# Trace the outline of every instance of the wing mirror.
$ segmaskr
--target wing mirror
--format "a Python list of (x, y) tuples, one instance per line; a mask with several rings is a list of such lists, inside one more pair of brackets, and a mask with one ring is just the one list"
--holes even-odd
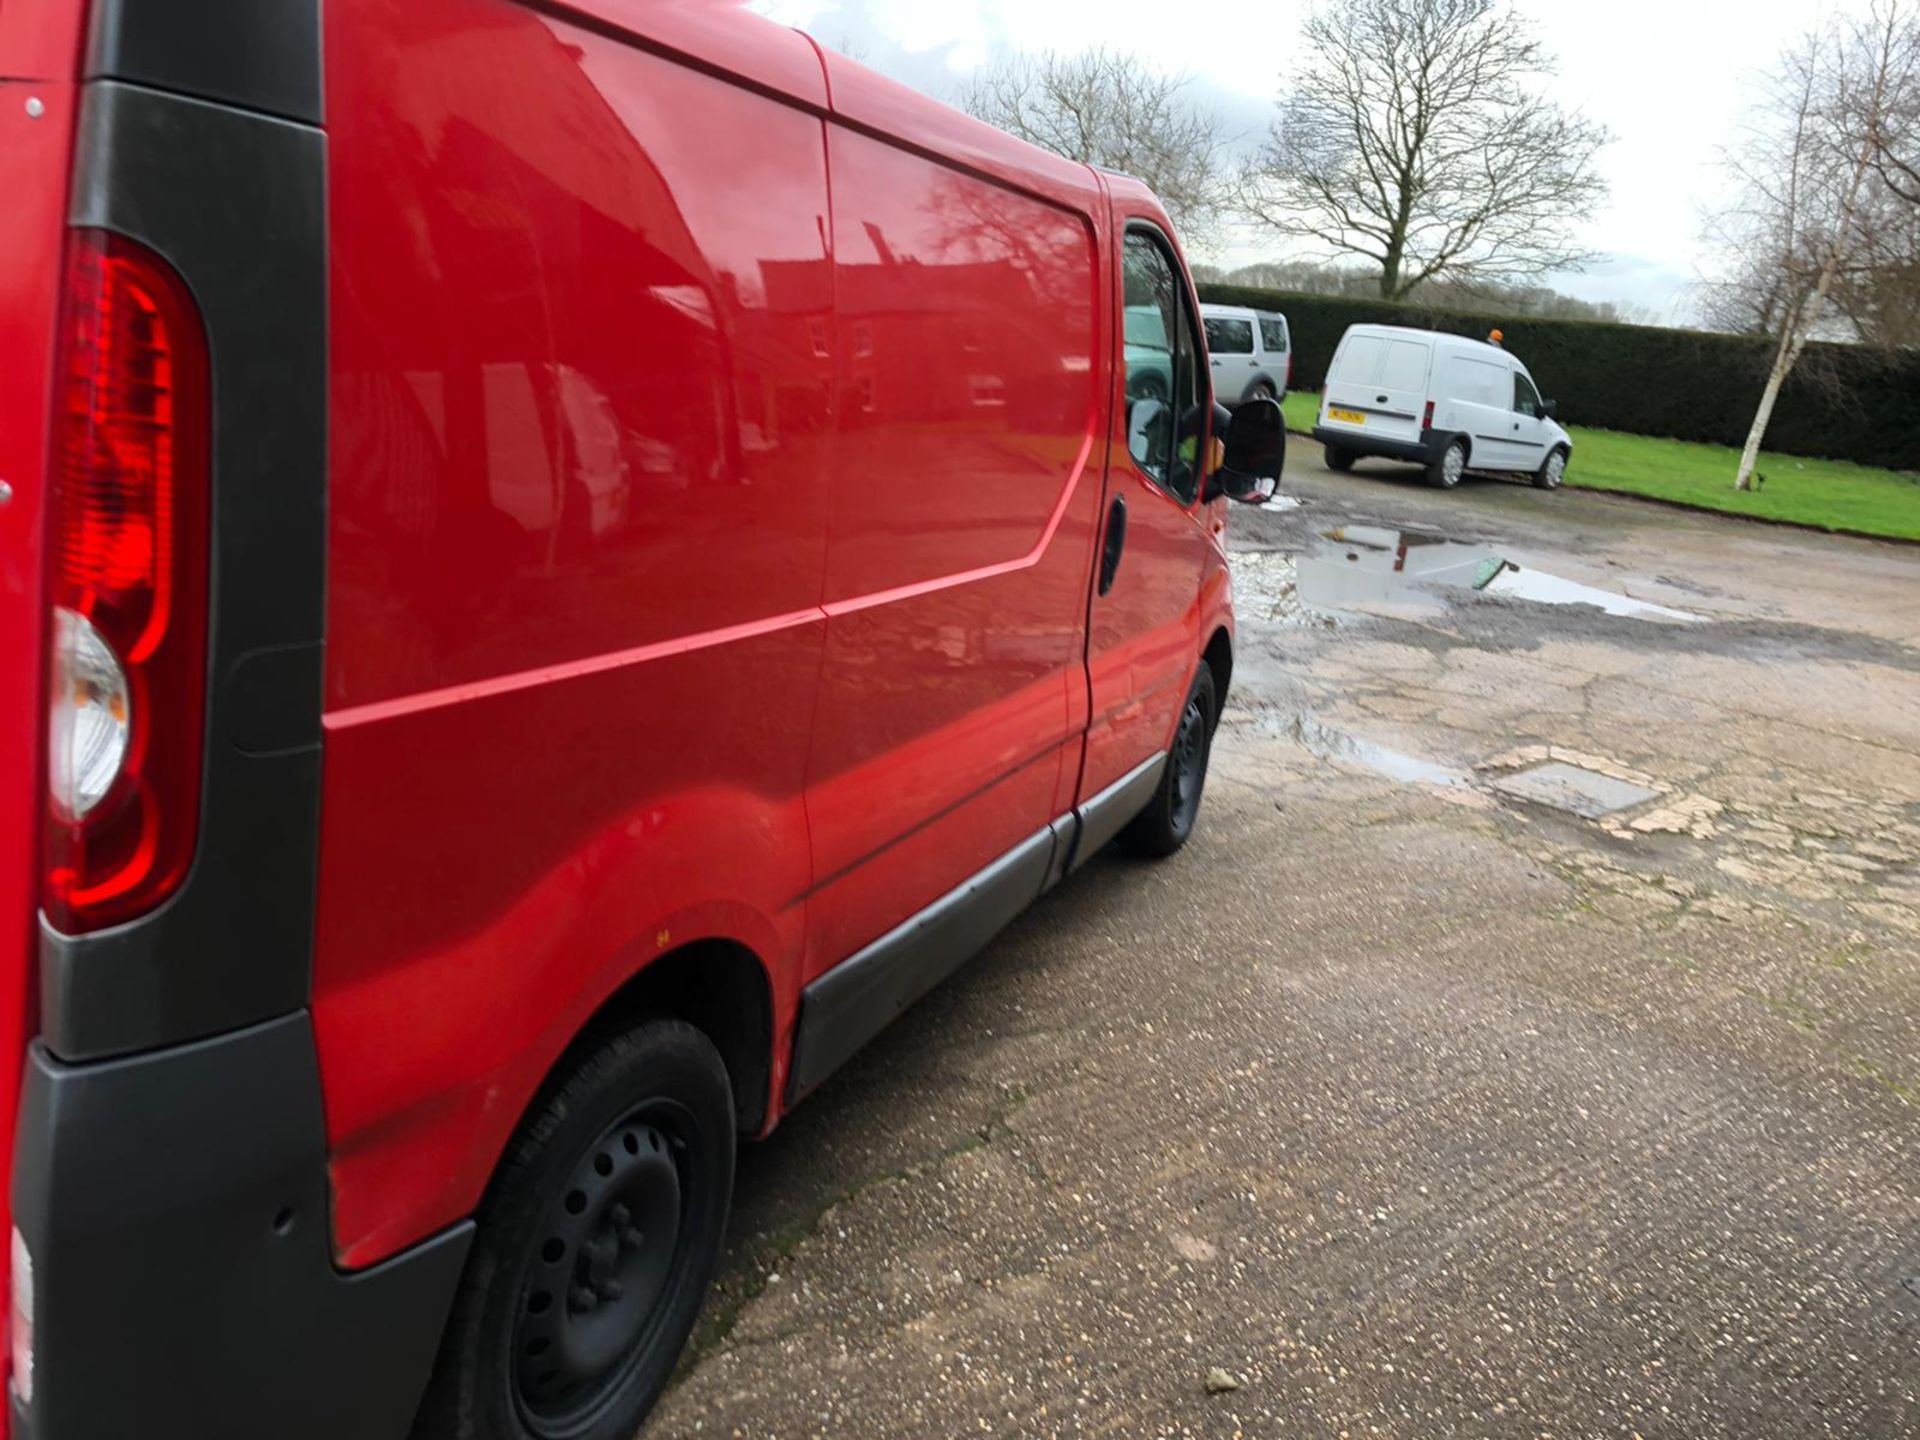
[(1557, 400), (1543, 400), (1540, 409), (1540, 413), (1543, 418), (1556, 421), (1558, 413)]
[(1215, 406), (1215, 432), (1225, 442), (1221, 467), (1208, 479), (1206, 500), (1225, 497), (1241, 503), (1263, 505), (1274, 499), (1284, 468), (1287, 441), (1284, 418), (1280, 403), (1264, 397), (1241, 405), (1236, 412)]

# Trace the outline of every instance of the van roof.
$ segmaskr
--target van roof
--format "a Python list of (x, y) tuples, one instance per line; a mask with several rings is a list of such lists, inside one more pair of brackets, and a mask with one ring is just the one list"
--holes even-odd
[(1449, 332), (1416, 327), (1361, 323), (1349, 326), (1348, 334), (1362, 334), (1386, 337), (1410, 337), (1445, 347), (1488, 352), (1510, 359), (1518, 359), (1509, 350), (1483, 341)]

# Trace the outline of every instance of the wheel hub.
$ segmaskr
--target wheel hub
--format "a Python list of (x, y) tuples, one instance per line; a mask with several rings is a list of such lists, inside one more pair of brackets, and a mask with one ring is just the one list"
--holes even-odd
[(522, 1291), (514, 1345), (516, 1391), (524, 1414), (537, 1432), (563, 1434), (608, 1396), (617, 1385), (656, 1315), (671, 1275), (682, 1210), (682, 1177), (674, 1139), (658, 1126), (632, 1119), (611, 1128), (581, 1159), (546, 1218)]

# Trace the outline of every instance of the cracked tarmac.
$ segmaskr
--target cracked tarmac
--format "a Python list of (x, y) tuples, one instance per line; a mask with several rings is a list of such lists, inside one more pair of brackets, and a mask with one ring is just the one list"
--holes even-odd
[[(1157, 867), (1101, 856), (896, 1025), (743, 1161), (729, 1251), (691, 1355), (649, 1436), (1913, 1436), (1920, 1423), (1920, 551), (1703, 518), (1598, 496), (1476, 482), (1441, 495), (1389, 467), (1334, 477), (1296, 445), (1287, 488), (1299, 510), (1234, 516), (1240, 655), (1198, 836), (1182, 857)], [(1461, 589), (1340, 611), (1301, 600), (1295, 562), (1326, 528), (1356, 523), (1465, 536), (1529, 568), (1701, 617), (1685, 625)], [(1654, 797), (1593, 821), (1501, 790), (1502, 777), (1553, 762), (1646, 788)], [(1377, 750), (1419, 762), (1382, 774)]]

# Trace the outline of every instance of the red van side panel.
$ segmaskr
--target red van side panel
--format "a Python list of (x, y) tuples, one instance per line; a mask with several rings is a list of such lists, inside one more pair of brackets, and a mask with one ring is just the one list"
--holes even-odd
[(1105, 397), (1097, 380), (1099, 244), (1091, 217), (837, 124), (829, 128), (841, 351), (839, 425), (827, 583), (828, 643), (815, 729), (809, 800), (819, 891), (810, 910), (808, 980), (881, 935), (1034, 834), (1068, 808), (1085, 720), (1084, 621), (1102, 457), (1094, 449)]
[[(326, 7), (332, 251), (332, 489), (325, 781), (314, 1009), (334, 1159), (336, 1247), (348, 1265), (368, 1264), (470, 1211), (537, 1084), (596, 1005), (661, 950), (709, 936), (744, 942), (773, 968), (776, 1036), (790, 1029), (811, 871), (802, 790), (822, 643), (832, 350), (825, 153), (821, 116), (606, 33), (496, 0), (335, 0)], [(821, 73), (806, 39), (736, 13), (734, 46), (762, 85)], [(710, 40), (699, 6), (608, 2), (599, 9), (693, 44)]]

